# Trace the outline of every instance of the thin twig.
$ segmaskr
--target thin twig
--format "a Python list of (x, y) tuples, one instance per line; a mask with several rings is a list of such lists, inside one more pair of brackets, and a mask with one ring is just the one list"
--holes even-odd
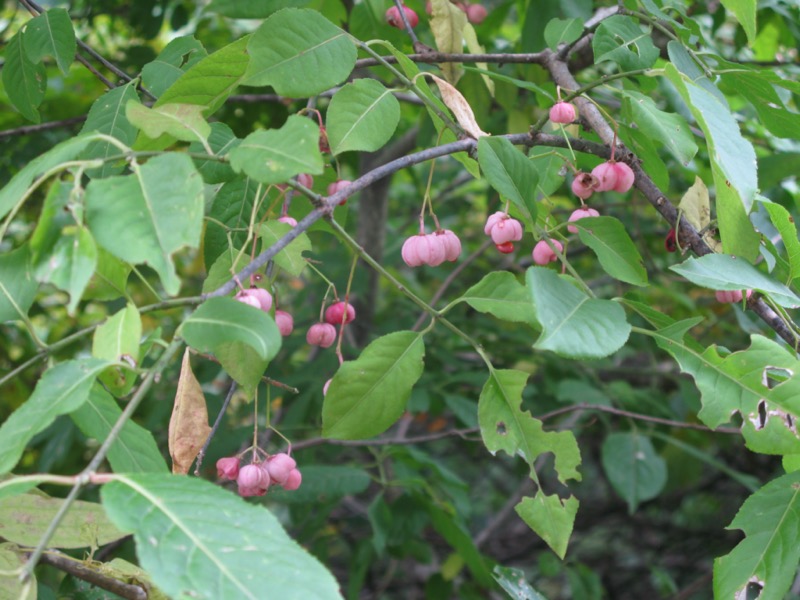
[(206, 440), (198, 454), (196, 459), (194, 475), (199, 477), (200, 471), (205, 454), (217, 430), (235, 392), (237, 388), (236, 381), (232, 382), (228, 392)]
[(28, 125), (0, 131), (0, 139), (7, 137), (20, 136), (42, 132), (63, 127), (67, 127), (85, 122), (88, 117), (84, 115), (65, 119), (32, 125)]

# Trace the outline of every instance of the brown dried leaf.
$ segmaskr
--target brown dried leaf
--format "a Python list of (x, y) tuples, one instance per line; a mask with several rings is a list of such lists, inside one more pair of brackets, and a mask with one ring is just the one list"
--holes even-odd
[[(430, 22), (431, 30), (435, 37), (437, 48), (440, 52), (450, 54), (463, 52), (463, 33), (467, 23), (466, 13), (448, 0), (431, 0), (431, 10), (432, 14)], [(459, 63), (443, 63), (439, 65), (446, 79), (454, 85), (464, 72)]]
[(487, 136), (489, 134), (481, 130), (477, 123), (473, 112), (470, 106), (462, 94), (454, 87), (440, 78), (433, 75), (429, 75), (436, 83), (439, 89), (444, 103), (453, 113), (460, 126), (472, 137), (477, 139), (481, 136)]
[(189, 359), (189, 349), (187, 348), (184, 354), (172, 415), (170, 420), (168, 434), (169, 450), (173, 461), (172, 472), (176, 474), (186, 474), (189, 470), (210, 432), (206, 402), (200, 385), (193, 373)]

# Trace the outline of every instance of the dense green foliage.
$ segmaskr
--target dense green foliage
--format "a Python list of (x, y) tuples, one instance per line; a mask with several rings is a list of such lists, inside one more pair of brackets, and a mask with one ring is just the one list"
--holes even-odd
[[(385, 23), (389, 0), (246, 0), (37, 3), (23, 0), (4, 4), (0, 141), (0, 598), (100, 598), (94, 584), (125, 598), (551, 598), (782, 598), (797, 591), (800, 446), (800, 329), (791, 312), (800, 306), (797, 171), (800, 166), (800, 8), (791, 0), (692, 3), (675, 0), (576, 1), (487, 0), (485, 21), (446, 0), (407, 0), (421, 20), (412, 33)], [(275, 481), (265, 495), (226, 480), (213, 463), (231, 455), (256, 464), (289, 451), (303, 476), (299, 490)], [(635, 186), (594, 181), (586, 203), (602, 215), (566, 223), (582, 202), (573, 193), (579, 173), (624, 166)], [(308, 345), (304, 334), (337, 299), (356, 307), (353, 323), (336, 322), (337, 342), (326, 348)], [(524, 237), (497, 243), (486, 219), (499, 211), (521, 222)], [(448, 235), (460, 238), (461, 253), (409, 259), (407, 239), (431, 249)], [(578, 109), (575, 122), (552, 123), (549, 109), (563, 99)], [(237, 301), (251, 285), (271, 293), (270, 305)], [(286, 336), (275, 310), (290, 312), (295, 330)], [(531, 260), (536, 242), (554, 261)]]

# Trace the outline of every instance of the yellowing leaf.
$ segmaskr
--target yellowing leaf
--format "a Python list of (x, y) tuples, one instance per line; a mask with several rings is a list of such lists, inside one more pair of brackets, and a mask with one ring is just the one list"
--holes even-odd
[(453, 113), (460, 126), (464, 129), (467, 134), (476, 139), (482, 136), (488, 136), (489, 134), (481, 130), (477, 123), (473, 112), (470, 106), (464, 97), (454, 86), (434, 75), (430, 75), (439, 88), (444, 103)]
[(184, 354), (173, 410), (169, 425), (168, 436), (169, 450), (173, 461), (172, 472), (179, 474), (186, 474), (210, 432), (206, 402), (200, 385), (192, 371), (189, 359), (189, 349), (187, 348)]
[[(707, 228), (711, 220), (709, 193), (705, 184), (700, 178), (696, 176), (694, 184), (689, 188), (682, 198), (679, 204), (679, 209), (692, 226), (699, 231)], [(720, 244), (709, 230), (703, 233), (703, 238), (707, 245), (716, 252), (722, 252)]]
[[(438, 50), (443, 53), (461, 53), (463, 46), (463, 38), (464, 30), (467, 25), (466, 13), (448, 0), (431, 0), (432, 16), (430, 22), (430, 26), (435, 38)], [(452, 84), (456, 84), (462, 73), (462, 69), (459, 63), (444, 63), (439, 65), (446, 79)]]
[[(463, 36), (470, 53), (477, 54), (483, 54), (487, 51), (478, 41), (474, 27), (468, 23), (463, 30)], [(490, 96), (494, 97), (495, 93), (495, 88), (494, 81), (486, 74), (482, 72), (481, 76), (489, 92)], [(485, 71), (488, 71), (488, 67), (487, 63), (476, 63), (477, 67)]]

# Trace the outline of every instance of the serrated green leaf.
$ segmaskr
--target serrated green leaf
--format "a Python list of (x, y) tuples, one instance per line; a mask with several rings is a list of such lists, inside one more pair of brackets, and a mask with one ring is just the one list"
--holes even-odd
[(138, 128), (149, 138), (156, 139), (163, 135), (168, 135), (178, 140), (190, 142), (207, 139), (211, 132), (211, 127), (203, 117), (204, 106), (189, 104), (162, 104), (151, 109), (136, 101), (131, 100), (126, 105), (126, 116), (131, 123)]
[(323, 173), (323, 160), (318, 146), (319, 136), (319, 126), (307, 118), (292, 114), (281, 128), (251, 133), (235, 148), (229, 154), (230, 162), (235, 171), (242, 172), (256, 181), (269, 184), (282, 183), (301, 173), (316, 175)]
[(638, 286), (648, 286), (648, 280), (647, 273), (640, 254), (621, 222), (613, 217), (600, 216), (580, 219), (571, 223), (577, 228), (580, 240), (594, 251), (602, 267), (608, 274), (616, 279)]
[(749, 263), (736, 257), (725, 254), (710, 254), (700, 257), (692, 257), (680, 264), (672, 266), (669, 268), (695, 284), (715, 290), (738, 290), (753, 289), (769, 295), (779, 305), (792, 308), (800, 306), (800, 298), (791, 290)]
[(47, 79), (46, 70), (43, 64), (33, 62), (24, 49), (23, 38), (24, 31), (18, 31), (8, 42), (5, 48), (2, 80), (5, 91), (11, 104), (27, 119), (35, 123), (39, 123), (40, 117), (37, 108), (44, 98), (47, 85)]
[[(124, 424), (117, 438), (108, 450), (107, 459), (114, 473), (154, 472), (168, 472), (168, 467), (158, 448), (152, 433), (129, 419)], [(69, 414), (73, 421), (86, 436), (100, 441), (104, 441), (122, 413), (114, 399), (100, 385), (94, 385), (86, 402), (77, 410)]]
[(192, 347), (202, 352), (214, 352), (220, 344), (237, 341), (247, 344), (264, 360), (272, 360), (282, 345), (280, 333), (271, 316), (264, 311), (226, 297), (227, 298), (212, 298), (206, 301), (187, 318), (178, 330), (178, 334)]
[(560, 558), (564, 558), (572, 531), (579, 504), (578, 500), (573, 496), (563, 499), (556, 495), (547, 495), (540, 489), (534, 497), (525, 497), (516, 505), (515, 510), (522, 520), (537, 533)]
[(638, 22), (631, 17), (616, 15), (602, 20), (592, 39), (592, 44), (596, 64), (608, 60), (618, 63), (621, 71), (629, 71), (650, 68), (659, 57), (659, 50), (655, 46), (649, 32), (643, 31)]
[(557, 50), (560, 44), (570, 44), (580, 38), (584, 29), (584, 23), (582, 19), (572, 18), (574, 19), (551, 19), (544, 28), (544, 39), (550, 49)]
[(94, 276), (90, 281), (84, 295), (85, 299), (112, 300), (126, 295), (127, 278), (132, 270), (131, 266), (120, 260), (101, 247), (98, 247), (98, 259)]
[(0, 255), (0, 323), (25, 318), (33, 302), (39, 285), (34, 279), (29, 266), (29, 250), (27, 245)]
[(800, 276), (800, 241), (798, 238), (797, 230), (793, 218), (785, 208), (778, 204), (770, 202), (765, 198), (759, 198), (770, 217), (772, 223), (778, 231), (784, 244), (786, 255), (790, 268), (789, 278), (792, 280)]
[(640, 503), (654, 498), (660, 494), (667, 481), (667, 469), (665, 461), (655, 451), (649, 439), (635, 431), (619, 432), (609, 434), (603, 442), (601, 453), (603, 467), (610, 483), (617, 493), (628, 503), (629, 513), (633, 514)]
[(685, 119), (678, 114), (665, 112), (659, 109), (650, 97), (632, 90), (622, 90), (622, 94), (628, 101), (627, 106), (630, 111), (630, 121), (650, 139), (657, 140), (662, 145), (679, 161), (684, 165), (688, 164), (698, 151), (698, 147)]
[(142, 474), (122, 477), (103, 487), (101, 497), (108, 515), (119, 527), (133, 531), (140, 563), (160, 589), (171, 598), (189, 594), (197, 598), (238, 598), (252, 600), (274, 597), (286, 600), (340, 599), (339, 584), (323, 566), (289, 537), (274, 516), (262, 506), (254, 506), (213, 484), (200, 479), (167, 475)]
[(761, 584), (758, 599), (763, 600), (784, 600), (796, 576), (798, 563), (800, 559), (800, 546), (796, 542), (800, 521), (800, 471), (795, 471), (771, 481), (745, 501), (729, 528), (743, 530), (747, 536), (727, 555), (716, 559), (714, 563), (714, 595), (718, 598), (743, 597), (742, 591), (751, 580)]
[(511, 201), (522, 213), (530, 223), (536, 222), (537, 206), (535, 201), (538, 178), (538, 172), (524, 154), (518, 150), (506, 138), (485, 136), (480, 138), (478, 142), (478, 159), (482, 172), (491, 185), (503, 197)]
[(191, 35), (186, 35), (171, 40), (158, 55), (156, 59), (145, 65), (142, 69), (142, 84), (148, 91), (158, 98), (190, 68), (208, 55), (201, 42)]
[(383, 336), (370, 343), (356, 360), (344, 362), (333, 377), (328, 391), (323, 401), (322, 416), (324, 436), (339, 439), (363, 439), (375, 436), (385, 431), (402, 415), (414, 384), (420, 377), (424, 368), (423, 360), (425, 348), (420, 332), (400, 331)]
[(359, 79), (342, 87), (332, 98), (329, 105), (326, 119), (328, 140), (333, 154), (337, 155), (347, 151), (358, 151), (373, 152), (384, 146), (394, 133), (400, 118), (400, 108), (399, 103), (390, 90), (374, 79)]
[(568, 358), (600, 358), (612, 354), (621, 348), (627, 341), (631, 328), (625, 317), (624, 309), (615, 302), (591, 298), (551, 270), (541, 267), (532, 267), (527, 270), (526, 281), (532, 295), (538, 322), (542, 325), (542, 333), (533, 347), (551, 351)]
[(86, 215), (89, 226), (97, 242), (117, 257), (132, 264), (147, 263), (157, 272), (167, 293), (171, 295), (177, 294), (181, 283), (176, 274), (171, 254), (186, 246), (195, 247), (199, 245), (204, 207), (203, 183), (190, 158), (184, 154), (168, 153), (155, 157), (142, 166), (134, 166), (132, 175), (92, 180), (86, 190)]
[(28, 400), (12, 413), (0, 428), (0, 474), (9, 472), (16, 464), (28, 442), (38, 433), (46, 428), (60, 415), (74, 411), (85, 402), (96, 377), (109, 363), (105, 360), (90, 358), (84, 358), (61, 363), (47, 370), (38, 381), (33, 393)]
[(529, 290), (511, 273), (506, 271), (489, 273), (479, 282), (467, 290), (457, 301), (463, 301), (479, 312), (489, 313), (500, 319), (507, 321), (526, 323), (538, 329), (538, 327)]
[(756, 18), (757, 0), (721, 0), (722, 5), (735, 16), (745, 31), (748, 41), (748, 43), (752, 45), (756, 38)]
[(348, 34), (314, 10), (288, 8), (279, 11), (268, 18), (253, 34), (247, 47), (251, 58), (245, 79), (246, 85), (257, 86), (271, 85), (279, 95), (303, 98), (313, 96), (344, 81), (352, 71), (357, 55), (356, 48)]
[[(302, 253), (312, 250), (311, 242), (306, 234), (302, 233), (293, 240), (288, 245), (275, 255), (273, 259), (278, 266), (292, 276), (297, 277), (301, 274), (307, 263)], [(274, 244), (293, 228), (290, 224), (276, 221), (267, 221), (259, 227), (259, 236), (262, 241), (262, 248), (266, 249)]]
[(723, 74), (721, 80), (724, 85), (750, 102), (758, 115), (758, 119), (774, 136), (782, 138), (795, 139), (800, 136), (800, 115), (788, 109), (771, 81), (759, 71), (742, 70)]
[(292, 7), (302, 7), (309, 4), (310, 0), (262, 0), (258, 2), (253, 2), (250, 0), (213, 0), (206, 6), (205, 10), (209, 12), (213, 12), (225, 17), (241, 19), (263, 19), (283, 8)]
[(62, 8), (52, 8), (41, 13), (26, 24), (23, 41), (25, 51), (32, 62), (38, 63), (46, 56), (53, 56), (61, 72), (66, 75), (77, 51), (77, 44), (73, 27), (68, 12)]
[(97, 264), (97, 249), (94, 239), (87, 229), (81, 226), (70, 226), (62, 231), (49, 255), (43, 256), (35, 266), (34, 276), (40, 283), (51, 283), (69, 294), (70, 298), (67, 308), (68, 315), (73, 316)]

